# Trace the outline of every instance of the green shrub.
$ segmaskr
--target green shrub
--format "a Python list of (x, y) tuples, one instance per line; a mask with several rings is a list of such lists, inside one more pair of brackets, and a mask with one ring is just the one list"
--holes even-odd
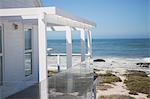
[(129, 75), (134, 76), (135, 76), (148, 77), (146, 73), (143, 71), (130, 70), (129, 70), (127, 75), (125, 76), (131, 76)]
[(109, 95), (107, 96), (101, 96), (97, 98), (99, 99), (136, 99), (134, 97), (123, 95)]
[(136, 72), (137, 71), (132, 72), (134, 71), (130, 72), (127, 76), (127, 78), (124, 82), (129, 90), (132, 92), (134, 92), (132, 91), (146, 94), (150, 94), (150, 77), (149, 77), (146, 75), (145, 74), (147, 73), (138, 71)]
[(99, 81), (100, 79), (100, 83), (109, 83), (110, 84), (114, 82), (121, 82), (122, 80), (118, 77), (115, 75), (111, 73), (108, 73), (104, 74), (99, 74), (98, 77)]

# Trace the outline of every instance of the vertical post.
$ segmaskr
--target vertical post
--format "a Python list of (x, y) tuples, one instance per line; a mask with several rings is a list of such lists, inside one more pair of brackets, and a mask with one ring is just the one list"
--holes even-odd
[(46, 42), (46, 23), (42, 20), (44, 20), (44, 14), (41, 14), (41, 16), (39, 16), (38, 21), (38, 57), (39, 61), (38, 59), (39, 63), (39, 76), (40, 88), (39, 93), (40, 91), (40, 98), (47, 99), (48, 99), (48, 95), (47, 91), (48, 93), (47, 78), (47, 62), (46, 49), (47, 45), (46, 44), (47, 40)]
[(47, 65), (46, 61), (47, 63), (46, 50), (46, 24), (45, 26), (46, 23), (42, 20), (44, 19), (44, 15), (42, 16), (38, 19), (38, 53), (39, 57), (38, 55), (39, 61), (39, 82), (43, 81), (43, 80), (47, 79)]
[(80, 30), (81, 34), (80, 32), (81, 45), (81, 63), (85, 62), (85, 33), (84, 29), (82, 29)]
[(72, 67), (72, 35), (71, 28), (70, 27), (66, 27), (66, 51), (67, 55), (66, 59), (67, 63), (67, 69), (71, 67)]
[(88, 36), (87, 34), (88, 38), (87, 40), (88, 44), (88, 52), (89, 58), (89, 62), (92, 63), (91, 59), (92, 61), (92, 37), (90, 29), (88, 32)]
[(57, 64), (58, 72), (60, 72), (60, 55), (57, 55)]
[[(67, 69), (71, 67), (72, 67), (72, 34), (71, 29), (68, 25), (66, 28), (66, 51), (67, 55), (66, 59), (67, 63)], [(71, 71), (68, 72), (70, 72), (67, 76), (67, 91), (68, 93), (72, 92), (73, 86), (73, 77), (71, 73), (70, 75)]]

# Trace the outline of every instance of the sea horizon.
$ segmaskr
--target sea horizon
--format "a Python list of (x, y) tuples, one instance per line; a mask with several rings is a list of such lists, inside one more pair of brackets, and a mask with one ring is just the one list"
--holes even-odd
[[(150, 43), (149, 45), (150, 38), (123, 38), (125, 39), (120, 38), (114, 39), (115, 38), (103, 39), (95, 39), (94, 37), (92, 45), (93, 47), (93, 56), (96, 57), (100, 56), (105, 57), (119, 57), (136, 58), (143, 58), (150, 57)], [(65, 48), (66, 46), (65, 39), (50, 39), (48, 40), (47, 41), (47, 47), (49, 48), (53, 48), (53, 53), (64, 53), (66, 52)], [(73, 39), (72, 42), (73, 49), (73, 53), (80, 53), (80, 39)], [(86, 48), (87, 46), (87, 39), (86, 41)]]
[[(103, 39), (150, 39), (150, 38), (92, 38), (92, 40)], [(66, 40), (66, 38), (49, 38), (46, 40)], [(71, 39), (74, 40), (80, 40), (80, 38), (74, 38), (76, 39)]]

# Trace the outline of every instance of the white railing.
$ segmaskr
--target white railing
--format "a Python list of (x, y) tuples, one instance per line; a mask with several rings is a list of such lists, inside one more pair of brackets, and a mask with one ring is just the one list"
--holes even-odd
[[(54, 66), (56, 67), (58, 72), (59, 72), (61, 67), (66, 66), (66, 53), (50, 53), (52, 54), (47, 54), (47, 56), (52, 58), (54, 60), (50, 63), (49, 61), (48, 65), (49, 66), (47, 67)], [(81, 54), (77, 53), (74, 53), (72, 54), (73, 58), (73, 66), (74, 66), (81, 63)], [(90, 55), (86, 54), (86, 59), (87, 61), (87, 57)]]

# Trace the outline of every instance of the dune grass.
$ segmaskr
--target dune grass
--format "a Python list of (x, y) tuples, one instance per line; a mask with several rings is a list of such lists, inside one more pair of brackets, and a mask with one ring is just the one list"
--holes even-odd
[(136, 99), (134, 97), (123, 95), (110, 95), (106, 96), (101, 96), (97, 99)]
[(100, 83), (106, 83), (111, 84), (115, 82), (121, 82), (122, 80), (118, 77), (115, 75), (111, 73), (108, 73), (104, 74), (99, 74), (98, 77), (99, 81), (100, 79)]
[(116, 82), (121, 82), (122, 80), (120, 78), (113, 74), (109, 72), (106, 72), (106, 74), (98, 74), (98, 80), (100, 81), (98, 85), (97, 86), (97, 90), (106, 90), (110, 88), (114, 88), (110, 85), (108, 84), (112, 84)]
[(150, 95), (150, 77), (148, 77), (146, 73), (142, 71), (128, 71), (128, 74), (126, 76), (127, 78), (124, 82), (129, 90), (130, 90), (129, 94), (135, 94), (139, 92), (140, 93), (148, 94), (149, 97)]

